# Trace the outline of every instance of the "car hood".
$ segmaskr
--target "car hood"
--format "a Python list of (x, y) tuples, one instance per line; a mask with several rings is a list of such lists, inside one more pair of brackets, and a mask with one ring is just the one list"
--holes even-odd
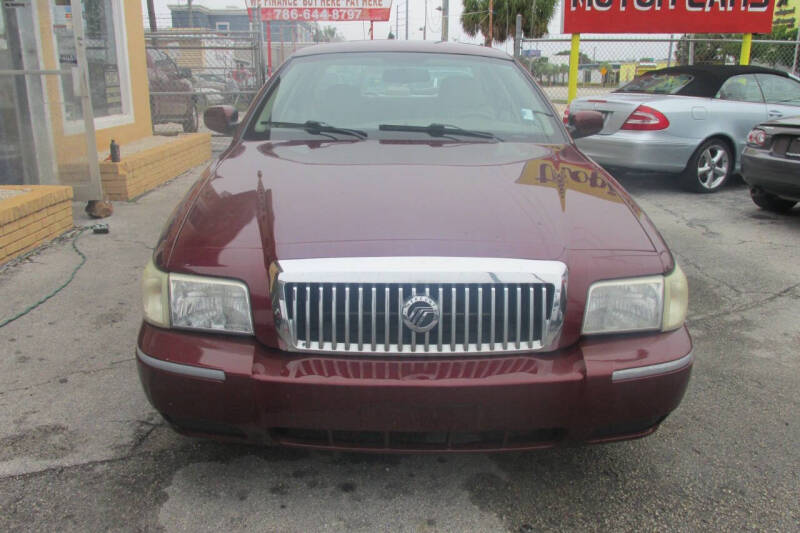
[(566, 249), (591, 249), (652, 251), (655, 247), (637, 219), (644, 215), (615, 182), (571, 145), (549, 146), (517, 143), (423, 143), (278, 141), (241, 143), (230, 150), (202, 187), (182, 229), (176, 248), (269, 248), (276, 258), (441, 255), (550, 259), (562, 257)]
[(175, 253), (192, 250), (263, 249), (274, 259), (349, 256), (468, 256), (552, 259), (564, 257), (566, 250), (609, 250), (654, 251), (654, 245), (639, 221), (645, 216), (611, 177), (570, 145), (546, 146), (526, 143), (385, 142), (371, 141), (345, 142), (274, 141), (241, 143), (231, 148), (201, 187), (183, 225), (174, 249)]
[(274, 260), (335, 257), (422, 256), (485, 257), (561, 260), (569, 267), (570, 301), (560, 344), (565, 346), (579, 338), (584, 296), (593, 280), (661, 273), (671, 268), (671, 256), (651, 222), (611, 177), (585, 157), (572, 145), (544, 146), (534, 144), (430, 142), (285, 142), (235, 143), (192, 189), (166, 228), (153, 256), (158, 266), (169, 271), (240, 279), (249, 286), (256, 338), (268, 346), (279, 348), (268, 280)]

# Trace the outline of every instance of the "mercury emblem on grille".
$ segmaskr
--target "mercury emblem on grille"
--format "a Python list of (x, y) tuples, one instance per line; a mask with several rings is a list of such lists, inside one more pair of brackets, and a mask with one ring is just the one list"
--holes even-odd
[(439, 307), (435, 301), (427, 296), (419, 295), (410, 297), (405, 303), (402, 310), (403, 321), (408, 328), (417, 333), (424, 333), (430, 331), (439, 323), (440, 313)]

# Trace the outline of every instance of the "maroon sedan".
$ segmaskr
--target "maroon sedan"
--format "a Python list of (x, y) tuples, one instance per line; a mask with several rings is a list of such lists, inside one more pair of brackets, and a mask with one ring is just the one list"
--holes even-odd
[(599, 442), (640, 437), (653, 432), (682, 399), (692, 367), (692, 342), (684, 324), (688, 297), (686, 278), (650, 220), (611, 176), (581, 153), (571, 139), (598, 131), (603, 119), (593, 110), (575, 114), (566, 129), (531, 76), (508, 56), (489, 48), (465, 45), (385, 41), (316, 46), (299, 51), (270, 79), (240, 122), (232, 108), (210, 108), (204, 117), (210, 129), (234, 133), (231, 145), (192, 188), (166, 226), (143, 278), (144, 318), (136, 349), (141, 382), (151, 403), (176, 430), (193, 435), (305, 447), (389, 451), (476, 451), (523, 450), (575, 442)]

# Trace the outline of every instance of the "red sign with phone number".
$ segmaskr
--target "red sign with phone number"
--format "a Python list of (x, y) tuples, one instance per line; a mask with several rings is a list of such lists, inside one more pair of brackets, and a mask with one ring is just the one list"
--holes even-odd
[(775, 0), (564, 0), (562, 26), (564, 33), (767, 33), (771, 31)]
[[(261, 7), (260, 20), (265, 21), (279, 20), (290, 21), (389, 21), (391, 12), (391, 0), (266, 0), (267, 7)], [(249, 16), (252, 21), (254, 9), (248, 9)]]

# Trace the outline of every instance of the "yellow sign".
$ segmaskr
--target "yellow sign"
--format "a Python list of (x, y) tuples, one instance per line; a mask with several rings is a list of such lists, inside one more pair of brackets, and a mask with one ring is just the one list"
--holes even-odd
[(773, 21), (773, 27), (778, 26), (786, 26), (790, 28), (796, 28), (800, 26), (800, 0), (777, 0), (774, 10)]

